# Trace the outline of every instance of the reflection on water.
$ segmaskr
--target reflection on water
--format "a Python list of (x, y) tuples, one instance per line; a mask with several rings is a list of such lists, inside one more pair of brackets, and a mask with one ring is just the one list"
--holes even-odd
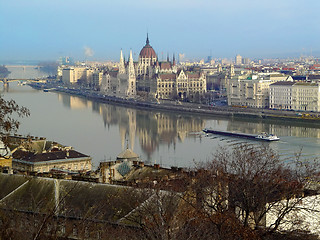
[(234, 147), (244, 142), (257, 146), (260, 142), (223, 136), (213, 135), (207, 137), (200, 131), (204, 128), (252, 133), (269, 132), (278, 135), (281, 141), (269, 143), (284, 159), (291, 158), (302, 148), (302, 155), (307, 158), (312, 158), (320, 155), (320, 128), (313, 126), (299, 123), (241, 119), (210, 117), (155, 111), (146, 111), (99, 103), (65, 94), (39, 91), (26, 86), (19, 86), (11, 83), (8, 92), (3, 93), (6, 99), (13, 98), (20, 105), (28, 107), (31, 112), (31, 117), (23, 119), (19, 133), (46, 137), (51, 140), (57, 141), (63, 144), (72, 146), (76, 149), (93, 157), (93, 167), (97, 167), (100, 161), (106, 159), (115, 159), (120, 152), (128, 146), (140, 155), (142, 159), (151, 164), (158, 163), (164, 166), (176, 166), (189, 167), (194, 166), (194, 161), (207, 161), (220, 146), (227, 146)]
[(183, 143), (190, 133), (197, 132), (201, 132), (205, 125), (205, 120), (203, 119), (192, 116), (175, 114), (170, 113), (152, 112), (138, 110), (93, 102), (85, 99), (64, 94), (57, 93), (59, 101), (61, 101), (65, 107), (72, 109), (79, 109), (88, 108), (100, 114), (103, 120), (104, 126), (110, 127), (114, 125), (119, 127), (119, 133), (121, 141), (121, 147), (123, 150), (127, 139), (131, 149), (134, 150), (135, 139), (138, 138), (140, 146), (146, 156), (150, 163), (152, 155), (153, 155), (160, 145), (175, 146), (177, 142)]

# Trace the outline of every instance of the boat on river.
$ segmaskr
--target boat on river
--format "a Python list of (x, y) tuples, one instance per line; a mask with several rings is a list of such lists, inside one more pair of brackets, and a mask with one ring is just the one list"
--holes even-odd
[(267, 132), (263, 132), (257, 135), (255, 134), (251, 134), (241, 133), (226, 131), (219, 131), (205, 128), (204, 130), (203, 128), (203, 132), (208, 133), (214, 134), (227, 136), (234, 137), (246, 138), (249, 139), (267, 141), (277, 141), (281, 139), (275, 135), (266, 133)]

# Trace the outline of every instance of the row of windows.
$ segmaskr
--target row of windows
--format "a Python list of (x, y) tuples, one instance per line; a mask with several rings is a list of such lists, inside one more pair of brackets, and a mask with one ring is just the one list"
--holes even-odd
[(79, 163), (79, 165), (76, 163), (72, 164), (68, 164), (56, 165), (51, 166), (37, 167), (33, 170), (40, 172), (47, 172), (51, 170), (53, 168), (57, 168), (71, 170), (88, 170), (89, 168), (89, 164), (87, 163)]
[(166, 87), (165, 88), (169, 87), (170, 88), (172, 87), (170, 86), (175, 87), (175, 86), (174, 82), (171, 86), (171, 84), (161, 84), (163, 85), (159, 84), (158, 87), (161, 88), (162, 86), (162, 88)]
[(285, 109), (292, 109), (291, 105), (287, 105), (283, 106), (273, 105), (271, 103), (270, 108)]
[(289, 99), (291, 100), (293, 98), (290, 96), (280, 96), (274, 97), (276, 96), (270, 96), (270, 99), (274, 99), (278, 100)]

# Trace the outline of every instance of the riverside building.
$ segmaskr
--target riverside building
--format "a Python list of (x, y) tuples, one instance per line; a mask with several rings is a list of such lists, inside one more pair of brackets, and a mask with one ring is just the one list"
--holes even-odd
[(147, 34), (146, 44), (141, 50), (138, 58), (138, 62), (133, 62), (132, 53), (131, 51), (128, 63), (124, 60), (122, 49), (120, 53), (120, 60), (118, 69), (112, 69), (105, 72), (102, 79), (101, 90), (107, 94), (116, 94), (122, 96), (134, 97), (138, 92), (142, 92), (148, 95), (149, 98), (166, 99), (199, 99), (206, 91), (206, 77), (202, 72), (198, 71), (195, 72), (185, 71), (177, 67), (174, 54), (171, 62), (168, 54), (166, 61), (159, 61), (156, 53), (150, 44), (149, 38)]
[(74, 66), (70, 67), (67, 67), (63, 69), (62, 70), (62, 79), (63, 83), (67, 85), (78, 84), (83, 84), (87, 85), (93, 82), (93, 75), (95, 71), (96, 73), (96, 69), (91, 68), (87, 67), (79, 66)]
[(48, 172), (53, 169), (57, 169), (69, 171), (88, 171), (92, 169), (91, 162), (91, 157), (87, 155), (81, 153), (73, 149), (72, 147), (64, 146), (55, 142), (48, 141), (44, 138), (38, 138), (15, 136), (13, 136), (8, 139), (10, 140), (8, 145), (11, 149), (12, 163), (12, 169), (17, 171), (30, 172), (37, 172), (39, 173)]
[(270, 108), (275, 109), (293, 110), (304, 111), (309, 111), (320, 112), (320, 88), (319, 83), (305, 82), (279, 82), (270, 85)]
[(274, 83), (280, 81), (292, 81), (292, 77), (277, 73), (260, 73), (258, 74), (254, 74), (236, 75), (232, 77), (228, 82), (227, 94), (228, 98), (228, 105), (233, 106), (249, 107), (258, 108), (269, 108), (269, 86)]
[(120, 52), (120, 60), (117, 67), (107, 68), (98, 68), (82, 66), (69, 66), (62, 69), (62, 81), (67, 85), (78, 84), (88, 86), (95, 90), (99, 90), (108, 95), (115, 95), (121, 97), (127, 97), (132, 98), (136, 96), (138, 91), (142, 95), (146, 95), (151, 99), (164, 99), (199, 100), (206, 92), (206, 75), (200, 69), (195, 71), (186, 71), (177, 67), (174, 54), (171, 61), (168, 54), (166, 61), (159, 61), (157, 54), (151, 45), (147, 34), (146, 44), (141, 50), (137, 62), (134, 62), (131, 49), (128, 61), (125, 60), (122, 50)]

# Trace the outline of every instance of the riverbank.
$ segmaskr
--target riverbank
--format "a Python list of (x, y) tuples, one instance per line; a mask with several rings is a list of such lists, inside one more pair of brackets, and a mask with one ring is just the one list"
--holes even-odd
[(128, 107), (132, 107), (142, 109), (161, 110), (205, 115), (212, 116), (216, 116), (238, 118), (263, 119), (286, 121), (291, 121), (308, 123), (320, 125), (320, 118), (317, 113), (290, 111), (266, 109), (246, 108), (226, 106), (210, 106), (202, 104), (179, 102), (164, 100), (157, 102), (151, 102), (143, 101), (132, 98), (127, 98), (107, 95), (100, 92), (89, 90), (70, 88), (50, 84), (40, 83), (29, 83), (29, 86), (39, 90), (61, 92), (81, 97), (103, 103), (110, 103)]

